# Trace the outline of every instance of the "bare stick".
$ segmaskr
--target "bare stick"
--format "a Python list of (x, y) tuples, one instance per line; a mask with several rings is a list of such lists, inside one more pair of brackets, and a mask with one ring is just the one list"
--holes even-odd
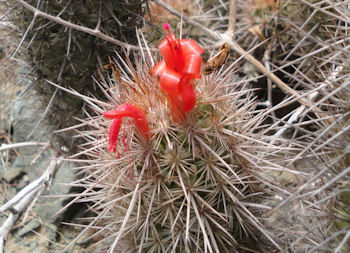
[(25, 187), (19, 192), (10, 200), (7, 203), (0, 207), (0, 213), (6, 211), (10, 209), (14, 209), (12, 207), (18, 203), (24, 198), (37, 190), (44, 182), (47, 187), (51, 182), (53, 174), (58, 163), (56, 156), (52, 156), (52, 160), (51, 160), (49, 165), (42, 175), (37, 179), (35, 180)]
[(17, 8), (18, 4), (16, 5), (7, 11), (1, 16), (0, 17), (0, 21), (9, 14), (16, 8)]
[(63, 161), (57, 157), (57, 153), (54, 151), (52, 151), (52, 155), (50, 163), (47, 168), (42, 175), (37, 179), (28, 185), (24, 188), (15, 196), (0, 208), (0, 212), (3, 212), (9, 210), (10, 214), (6, 220), (0, 228), (0, 253), (4, 253), (4, 244), (10, 231), (23, 212), (24, 212), (36, 201), (42, 190), (48, 188), (51, 184), (53, 177), (55, 170), (56, 172), (57, 166)]
[[(245, 58), (245, 59), (249, 61), (251, 63), (271, 80), (276, 83), (279, 88), (286, 94), (295, 97), (299, 103), (309, 108), (313, 108), (314, 113), (315, 113), (322, 117), (328, 117), (327, 119), (329, 123), (333, 123), (334, 119), (330, 117), (327, 113), (321, 110), (317, 107), (313, 103), (301, 96), (300, 96), (298, 92), (291, 88), (286, 84), (283, 81), (270, 71), (269, 71), (257, 60), (251, 55), (246, 53)], [(235, 51), (242, 55), (243, 55), (247, 52), (239, 46), (239, 45), (232, 41), (231, 46)]]
[[(128, 49), (136, 50), (140, 50), (144, 49), (137, 46), (131, 45), (127, 43), (120, 41), (101, 32), (97, 29), (92, 29), (71, 23), (57, 16), (54, 16), (46, 13), (34, 7), (22, 0), (15, 0), (25, 8), (33, 12), (34, 13), (34, 17), (41, 17), (50, 20), (54, 22), (70, 28), (76, 30), (87, 33), (119, 46)], [(154, 51), (158, 49), (155, 48), (149, 48)]]
[(220, 34), (211, 30), (197, 22), (183, 15), (179, 12), (167, 4), (162, 1), (158, 0), (152, 0), (156, 3), (174, 15), (180, 18), (182, 17), (185, 22), (198, 28), (203, 31), (203, 32), (216, 39), (221, 39), (221, 38)]
[[(317, 107), (311, 102), (303, 97), (298, 92), (291, 88), (273, 73), (264, 67), (264, 65), (259, 61), (255, 59), (252, 55), (248, 53), (235, 42), (232, 37), (227, 34), (222, 34), (218, 32), (215, 32), (203, 26), (197, 22), (183, 15), (183, 20), (189, 24), (194, 26), (201, 30), (215, 40), (221, 41), (221, 44), (226, 42), (230, 44), (231, 48), (245, 58), (249, 62), (255, 66), (261, 73), (265, 74), (267, 78), (271, 80), (286, 94), (296, 98), (298, 102), (305, 106), (309, 108), (313, 108), (313, 112), (317, 114), (322, 117), (326, 117), (329, 123), (334, 122), (334, 119), (330, 117), (327, 113), (321, 110)], [(181, 18), (181, 14), (173, 8), (167, 4), (160, 0), (152, 0), (174, 15)]]
[(36, 162), (45, 151), (49, 148), (51, 144), (49, 143), (46, 144), (48, 145), (43, 146), (41, 149), (31, 162), (31, 165), (34, 165)]
[(45, 143), (41, 142), (21, 142), (19, 143), (9, 144), (5, 144), (5, 143), (0, 146), (0, 152), (3, 151), (10, 149), (15, 149), (20, 147), (35, 146), (44, 146), (49, 144), (46, 141)]
[[(272, 84), (271, 79), (267, 79), (267, 88), (268, 94), (267, 92), (268, 108), (271, 109), (272, 109), (273, 105), (272, 96)], [(271, 51), (271, 47), (269, 46), (266, 50), (263, 57), (263, 61), (266, 69), (269, 71), (271, 71), (270, 65), (269, 63)], [(276, 118), (275, 111), (273, 110), (271, 110), (272, 118), (274, 122), (276, 122)], [(272, 41), (270, 45), (273, 43)]]
[(350, 230), (348, 230), (346, 234), (343, 238), (341, 242), (340, 242), (338, 246), (335, 250), (334, 253), (336, 253), (341, 252), (345, 243), (346, 243), (350, 236)]
[(27, 28), (24, 34), (21, 39), (21, 40), (16, 48), (10, 56), (11, 58), (15, 56), (19, 49), (22, 45), (28, 33), (32, 28), (35, 22), (36, 18), (36, 16), (34, 16), (30, 24)]
[[(348, 18), (343, 17), (343, 16), (336, 13), (334, 13), (331, 11), (326, 10), (330, 6), (325, 6), (327, 7), (323, 8), (317, 5), (305, 0), (301, 0), (303, 3), (312, 7), (316, 10), (321, 12), (327, 15), (342, 21), (345, 23), (349, 23), (350, 25), (350, 18), (346, 17)], [(334, 8), (330, 9), (336, 11), (336, 9)]]
[(235, 32), (236, 18), (237, 13), (236, 6), (236, 0), (230, 0), (229, 7), (229, 20), (227, 32), (232, 38), (234, 40), (235, 40), (234, 33)]

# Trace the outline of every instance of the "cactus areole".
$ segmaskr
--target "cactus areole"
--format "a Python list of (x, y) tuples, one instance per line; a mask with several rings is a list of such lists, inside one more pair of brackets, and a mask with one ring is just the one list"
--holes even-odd
[[(164, 59), (155, 65), (152, 71), (153, 74), (159, 77), (160, 88), (167, 94), (172, 117), (175, 122), (180, 123), (186, 118), (186, 112), (192, 111), (196, 103), (196, 95), (194, 87), (194, 79), (202, 78), (200, 73), (202, 62), (201, 54), (205, 51), (193, 40), (181, 39), (176, 39), (175, 35), (170, 32), (170, 24), (166, 23), (162, 26), (167, 30), (168, 35), (159, 45), (159, 49)], [(135, 126), (143, 137), (147, 140), (149, 139), (149, 129), (148, 122), (145, 115), (141, 109), (136, 106), (129, 103), (121, 104), (116, 110), (103, 113), (104, 117), (113, 120), (109, 130), (109, 144), (108, 151), (116, 152), (116, 146), (123, 117), (132, 117)]]

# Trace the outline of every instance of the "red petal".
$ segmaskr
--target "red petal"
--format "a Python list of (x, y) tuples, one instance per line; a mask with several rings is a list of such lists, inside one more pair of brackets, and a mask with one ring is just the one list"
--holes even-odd
[(185, 57), (192, 54), (199, 55), (203, 53), (204, 51), (194, 40), (190, 39), (191, 40), (181, 39), (180, 42), (182, 49), (182, 51)]
[(183, 106), (180, 100), (177, 95), (178, 94), (174, 94), (169, 96), (170, 101), (170, 106), (172, 117), (174, 122), (178, 123), (182, 123), (186, 118), (186, 114), (183, 108)]
[(114, 119), (114, 118), (118, 117), (118, 111), (116, 110), (111, 110), (113, 111), (105, 112), (103, 114), (104, 118), (110, 119)]
[(115, 152), (116, 150), (116, 146), (119, 134), (119, 132), (121, 127), (122, 119), (120, 118), (116, 118), (118, 119), (114, 119), (110, 127), (109, 132), (109, 143), (108, 152), (112, 152), (111, 151)]
[(143, 114), (143, 116), (138, 118), (134, 120), (134, 123), (136, 127), (140, 132), (145, 139), (148, 140), (149, 138), (149, 127), (148, 122), (145, 116)]
[(192, 54), (194, 55), (189, 55), (185, 57), (185, 65), (183, 69), (183, 73), (185, 73), (191, 75), (191, 77), (196, 78), (200, 75), (201, 66), (202, 62), (202, 57), (198, 55)]
[(169, 42), (170, 41), (166, 38), (158, 45), (161, 55), (162, 55), (167, 67), (173, 69), (175, 69), (176, 64), (175, 62), (176, 58), (174, 50)]
[(103, 115), (105, 118), (112, 119), (119, 118), (127, 116), (130, 116), (130, 104), (126, 103), (121, 105), (115, 110), (113, 110), (108, 112), (104, 112)]
[(110, 141), (110, 145), (107, 151), (115, 150), (115, 148), (123, 117), (131, 117), (136, 127), (140, 132), (145, 139), (149, 140), (149, 129), (148, 122), (142, 110), (139, 108), (129, 103), (126, 103), (121, 105), (115, 110), (108, 112), (104, 112), (104, 118), (114, 119), (110, 128), (109, 137)]
[(182, 101), (183, 107), (183, 109), (187, 112), (193, 110), (194, 106), (195, 108), (196, 100), (196, 94), (191, 81), (187, 81), (185, 78), (184, 82), (181, 82), (181, 90), (179, 95), (180, 95)]
[(159, 75), (161, 74), (166, 66), (165, 63), (165, 61), (161, 61), (157, 63), (152, 70), (152, 72), (153, 74), (158, 76)]
[(180, 81), (181, 77), (181, 74), (178, 73), (169, 68), (165, 68), (160, 77), (160, 85), (163, 90), (167, 93), (169, 94), (178, 92), (178, 85)]

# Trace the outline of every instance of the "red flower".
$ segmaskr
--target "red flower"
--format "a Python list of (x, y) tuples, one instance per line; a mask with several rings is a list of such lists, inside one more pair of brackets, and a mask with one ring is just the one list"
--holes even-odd
[(160, 77), (160, 86), (164, 92), (168, 94), (173, 119), (177, 122), (181, 122), (185, 119), (186, 115), (185, 113), (190, 111), (194, 108), (196, 101), (196, 96), (193, 84), (193, 80), (201, 77), (200, 72), (202, 61), (202, 57), (200, 56), (203, 52), (203, 50), (194, 40), (176, 39), (174, 34), (170, 33), (170, 25), (166, 22), (163, 27), (168, 31), (168, 36), (159, 44), (159, 48), (164, 60), (160, 62), (153, 68), (152, 72)]
[(147, 140), (149, 139), (149, 129), (148, 122), (143, 111), (139, 108), (129, 103), (121, 104), (117, 109), (108, 112), (104, 112), (104, 117), (110, 119), (114, 119), (110, 127), (109, 134), (109, 143), (108, 152), (112, 151), (115, 152), (116, 150), (116, 146), (123, 118), (126, 117), (131, 117), (135, 126), (139, 131), (142, 136)]

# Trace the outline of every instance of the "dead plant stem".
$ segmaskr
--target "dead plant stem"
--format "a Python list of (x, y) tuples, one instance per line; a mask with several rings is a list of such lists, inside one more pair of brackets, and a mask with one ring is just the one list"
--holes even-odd
[(47, 188), (51, 184), (53, 177), (58, 165), (62, 162), (57, 156), (57, 152), (52, 151), (52, 155), (51, 160), (48, 166), (41, 176), (37, 179), (25, 187), (19, 192), (10, 200), (7, 203), (0, 207), (0, 213), (7, 211), (11, 212), (5, 221), (0, 228), (0, 253), (4, 253), (4, 245), (8, 235), (14, 226), (16, 222), (26, 210), (32, 206), (35, 202), (42, 191)]
[(236, 0), (230, 0), (229, 7), (229, 18), (228, 29), (227, 31), (230, 36), (231, 34), (232, 40), (235, 40), (235, 36), (234, 35), (235, 31), (236, 19), (237, 12), (236, 5)]

